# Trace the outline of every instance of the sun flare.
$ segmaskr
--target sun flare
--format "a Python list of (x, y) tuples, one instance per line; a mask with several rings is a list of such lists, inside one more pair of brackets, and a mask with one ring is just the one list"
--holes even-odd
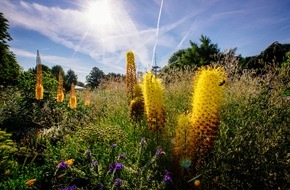
[(114, 21), (112, 14), (112, 10), (111, 1), (103, 0), (97, 0), (93, 1), (89, 1), (84, 11), (85, 17), (87, 20), (91, 25), (102, 26), (102, 27), (111, 25)]

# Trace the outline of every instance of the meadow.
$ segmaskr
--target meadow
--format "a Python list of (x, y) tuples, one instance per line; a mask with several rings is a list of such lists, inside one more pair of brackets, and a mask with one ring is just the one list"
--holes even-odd
[(253, 70), (240, 71), (237, 66), (231, 66), (221, 65), (227, 73), (227, 80), (219, 85), (224, 87), (223, 99), (221, 103), (215, 137), (208, 151), (201, 156), (197, 155), (198, 162), (186, 158), (176, 163), (174, 151), (176, 130), (180, 115), (189, 113), (192, 108), (193, 86), (197, 69), (172, 70), (158, 75), (163, 87), (163, 97), (165, 122), (161, 131), (147, 130), (150, 124), (146, 118), (146, 114), (141, 114), (138, 119), (130, 117), (130, 107), (128, 101), (126, 89), (126, 81), (122, 79), (109, 80), (102, 83), (100, 87), (90, 92), (90, 105), (85, 105), (85, 91), (76, 91), (77, 106), (74, 110), (69, 107), (69, 94), (65, 95), (63, 102), (56, 102), (57, 82), (46, 80), (44, 72), (43, 77), (45, 90), (43, 99), (35, 100), (35, 75), (25, 79), (20, 86), (0, 90), (0, 122), (2, 130), (0, 134), (0, 189), (100, 189), (203, 189), (290, 189), (290, 67), (269, 67), (261, 72)]

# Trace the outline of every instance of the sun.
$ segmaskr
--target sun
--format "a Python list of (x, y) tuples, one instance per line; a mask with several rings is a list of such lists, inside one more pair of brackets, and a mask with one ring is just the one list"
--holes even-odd
[(85, 9), (84, 12), (85, 19), (91, 24), (89, 25), (94, 25), (96, 26), (103, 27), (111, 25), (114, 23), (112, 6), (111, 1), (105, 0), (90, 0), (92, 1), (88, 1)]

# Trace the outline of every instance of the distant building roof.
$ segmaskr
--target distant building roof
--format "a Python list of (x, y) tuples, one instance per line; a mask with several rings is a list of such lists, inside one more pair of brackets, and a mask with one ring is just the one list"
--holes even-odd
[(85, 90), (86, 88), (81, 86), (75, 85), (75, 90)]

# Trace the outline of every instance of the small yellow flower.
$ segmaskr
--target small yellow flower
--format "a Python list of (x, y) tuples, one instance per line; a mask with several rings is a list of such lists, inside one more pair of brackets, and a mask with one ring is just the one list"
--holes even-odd
[(74, 159), (70, 159), (64, 162), (64, 163), (68, 165), (68, 166), (72, 166), (74, 162)]
[(31, 179), (25, 183), (25, 185), (30, 187), (33, 186), (36, 181), (36, 179)]

